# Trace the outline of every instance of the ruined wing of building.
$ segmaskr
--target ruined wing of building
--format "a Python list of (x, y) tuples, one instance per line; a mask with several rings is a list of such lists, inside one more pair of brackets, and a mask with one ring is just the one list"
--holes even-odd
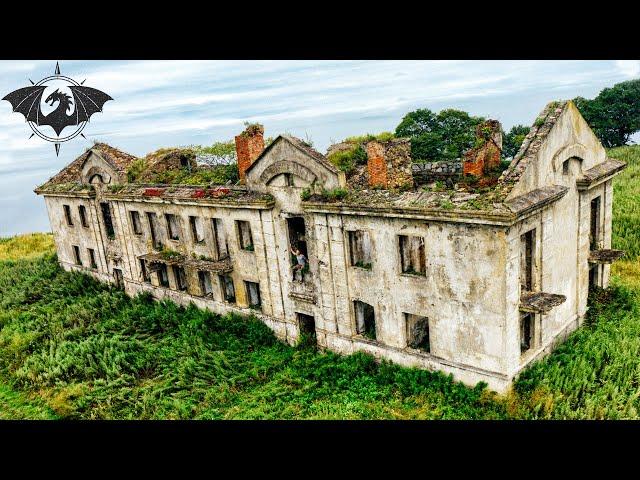
[[(414, 180), (409, 139), (370, 140), (364, 146), (367, 156), (360, 170), (348, 176), (301, 139), (281, 134), (265, 149), (262, 128), (255, 124), (236, 137), (240, 183), (234, 186), (149, 184), (130, 174), (140, 160), (102, 143), (93, 146), (35, 192), (44, 196), (61, 266), (119, 285), (132, 295), (143, 292), (218, 312), (252, 313), (266, 323), (279, 338), (294, 344), (303, 333), (314, 334), (319, 346), (342, 353), (361, 351), (404, 365), (443, 371), (470, 385), (483, 381), (496, 391), (505, 391), (523, 368), (550, 351), (585, 320), (589, 286), (608, 287), (610, 263), (622, 253), (611, 249), (612, 177), (626, 165), (610, 158), (572, 102), (552, 102), (542, 111), (510, 166), (489, 181), (484, 178), (500, 164), (501, 137), (498, 123), (489, 121), (476, 131), (481, 141), (460, 161), (464, 176), (457, 175), (447, 188), (427, 188)], [(159, 173), (201, 168), (191, 157), (177, 150), (145, 158), (145, 167)], [(465, 188), (464, 178), (476, 178), (476, 189)]]

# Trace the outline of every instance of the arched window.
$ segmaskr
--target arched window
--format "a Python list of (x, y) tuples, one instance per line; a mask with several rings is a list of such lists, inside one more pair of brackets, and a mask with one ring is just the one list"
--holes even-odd
[(102, 175), (98, 174), (95, 174), (91, 176), (89, 180), (89, 183), (94, 184), (101, 184), (105, 183), (103, 178)]

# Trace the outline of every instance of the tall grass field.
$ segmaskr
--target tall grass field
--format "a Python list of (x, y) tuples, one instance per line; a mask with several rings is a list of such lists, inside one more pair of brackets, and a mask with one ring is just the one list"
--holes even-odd
[(613, 247), (627, 250), (626, 258), (614, 265), (611, 289), (590, 296), (589, 319), (553, 353), (523, 372), (511, 393), (502, 396), (489, 392), (482, 383), (470, 389), (441, 373), (400, 367), (360, 353), (344, 357), (307, 346), (291, 347), (278, 341), (267, 327), (253, 317), (221, 316), (192, 307), (184, 308), (169, 302), (154, 302), (149, 296), (127, 297), (124, 293), (82, 274), (65, 272), (57, 265), (51, 235), (37, 234), (0, 240), (0, 419), (481, 419), (548, 418), (567, 419), (640, 418), (640, 147), (633, 146), (609, 150), (609, 156), (627, 161), (630, 166), (615, 180)]

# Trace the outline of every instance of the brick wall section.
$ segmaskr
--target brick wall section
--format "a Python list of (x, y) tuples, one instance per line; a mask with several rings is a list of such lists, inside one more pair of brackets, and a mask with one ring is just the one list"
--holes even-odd
[(487, 120), (476, 127), (476, 138), (482, 141), (480, 145), (471, 149), (464, 154), (463, 171), (463, 175), (473, 175), (477, 177), (481, 177), (489, 171), (499, 166), (501, 160), (502, 140), (501, 127), (499, 122), (495, 120)]
[(235, 141), (239, 174), (240, 182), (244, 184), (246, 171), (261, 153), (264, 149), (264, 137), (263, 139), (264, 130), (262, 126), (255, 125), (248, 128), (239, 135), (235, 137)]
[(366, 148), (368, 160), (369, 186), (379, 186), (383, 188), (404, 188), (413, 186), (413, 180), (409, 139), (392, 139), (385, 142), (371, 141), (366, 144)]

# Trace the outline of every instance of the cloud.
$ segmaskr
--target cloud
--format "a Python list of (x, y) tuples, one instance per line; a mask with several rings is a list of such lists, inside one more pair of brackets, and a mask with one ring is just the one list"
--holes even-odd
[(619, 71), (624, 75), (632, 78), (640, 76), (640, 60), (616, 60), (615, 64)]

